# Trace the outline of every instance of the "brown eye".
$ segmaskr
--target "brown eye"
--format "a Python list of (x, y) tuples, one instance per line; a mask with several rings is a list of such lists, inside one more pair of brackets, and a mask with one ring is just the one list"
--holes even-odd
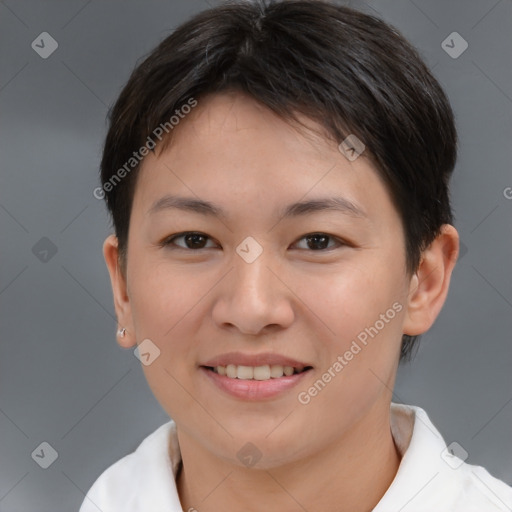
[[(163, 243), (164, 246), (170, 246), (174, 245), (178, 248), (184, 249), (197, 250), (207, 248), (206, 245), (209, 239), (208, 235), (198, 232), (186, 232), (167, 238)], [(181, 243), (176, 243), (176, 241), (181, 239), (184, 241)]]
[[(303, 236), (299, 241), (306, 240), (306, 247), (301, 247), (301, 249), (307, 249), (315, 251), (321, 251), (327, 249), (331, 249), (337, 246), (343, 245), (343, 243), (332, 236), (324, 233), (314, 233)], [(334, 242), (335, 246), (329, 245), (330, 241)]]

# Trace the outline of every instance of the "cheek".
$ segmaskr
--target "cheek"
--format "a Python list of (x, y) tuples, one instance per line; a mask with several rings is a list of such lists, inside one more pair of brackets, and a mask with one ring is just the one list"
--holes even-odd
[(404, 295), (406, 288), (400, 258), (388, 258), (380, 257), (367, 259), (346, 267), (321, 278), (307, 278), (303, 280), (302, 292), (307, 302), (318, 316), (318, 325), (324, 325), (323, 332), (327, 333), (322, 338), (322, 371), (329, 370), (341, 355), (343, 369), (338, 365), (336, 374), (341, 376), (332, 387), (341, 389), (350, 380), (350, 389), (358, 388), (362, 393), (371, 383), (368, 378), (380, 385), (371, 370), (385, 381), (389, 379), (397, 362), (401, 342), (403, 318), (405, 312)]
[(132, 313), (138, 343), (144, 339), (149, 339), (158, 347), (159, 355), (151, 364), (142, 366), (148, 385), (163, 408), (172, 417), (181, 417), (180, 411), (193, 411), (193, 416), (198, 414), (198, 421), (202, 419), (193, 398), (194, 392), (191, 382), (191, 363), (195, 362), (194, 334), (198, 327), (197, 315), (204, 314), (201, 298), (211, 286), (207, 286), (209, 279), (191, 278), (190, 275), (166, 268), (162, 265), (139, 265), (139, 271), (132, 274), (131, 291)]
[[(205, 315), (203, 298), (211, 287), (210, 280), (197, 274), (193, 276), (188, 273), (180, 272), (165, 265), (140, 265), (141, 270), (133, 274), (131, 290), (132, 313), (137, 341), (149, 338), (158, 348), (160, 354), (155, 363), (143, 368), (151, 387), (157, 386), (159, 381), (173, 382), (173, 377), (180, 383), (185, 383), (191, 363), (195, 363), (195, 331), (199, 328), (198, 315)], [(174, 395), (168, 389), (166, 394)]]
[(362, 262), (357, 264), (347, 265), (343, 268), (336, 269), (322, 276), (305, 274), (301, 276), (297, 294), (312, 311), (317, 314), (318, 318), (328, 329), (332, 337), (340, 342), (353, 338), (364, 328), (375, 323), (381, 313), (385, 313), (400, 296), (402, 288), (397, 286), (398, 282), (392, 270), (385, 271), (377, 262)]
[(191, 277), (190, 273), (181, 271), (168, 265), (156, 263), (148, 259), (137, 264), (134, 260), (134, 270), (132, 276), (130, 289), (131, 293), (132, 313), (138, 334), (148, 337), (152, 335), (159, 339), (168, 339), (181, 322), (200, 300), (208, 288), (208, 279), (203, 279), (198, 275)]
[[(400, 299), (401, 292), (399, 275), (388, 266), (389, 272), (383, 272), (384, 265), (380, 266), (375, 261), (373, 265), (353, 266), (326, 279), (321, 293), (310, 293), (307, 300), (312, 304), (322, 323), (329, 327), (329, 333), (316, 342), (321, 344), (321, 363), (313, 381), (301, 390), (300, 402), (311, 417), (320, 417), (323, 425), (335, 425), (340, 428), (348, 422), (356, 420), (354, 414), (361, 416), (376, 402), (381, 394), (391, 392), (399, 354), (404, 308)], [(305, 294), (308, 288), (305, 283), (303, 289)], [(335, 428), (330, 434), (336, 435)]]

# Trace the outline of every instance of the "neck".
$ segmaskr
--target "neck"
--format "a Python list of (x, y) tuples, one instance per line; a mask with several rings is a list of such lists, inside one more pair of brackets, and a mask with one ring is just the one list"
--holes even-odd
[(183, 510), (197, 510), (201, 512), (212, 512), (220, 510), (273, 511), (302, 510), (321, 510), (325, 512), (369, 512), (376, 506), (390, 485), (396, 474), (400, 461), (390, 430), (389, 406), (386, 411), (378, 410), (372, 411), (356, 424), (342, 437), (327, 445), (313, 456), (268, 469), (244, 468), (212, 455), (193, 439), (177, 429), (183, 461), (183, 468), (178, 477), (177, 485)]

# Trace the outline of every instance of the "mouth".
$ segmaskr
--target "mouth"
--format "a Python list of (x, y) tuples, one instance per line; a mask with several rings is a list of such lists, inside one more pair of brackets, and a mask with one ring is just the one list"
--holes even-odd
[(216, 374), (231, 379), (266, 381), (273, 379), (278, 379), (304, 373), (312, 368), (311, 366), (267, 365), (253, 366), (229, 364), (228, 365), (206, 366), (202, 367)]
[(213, 384), (213, 388), (221, 391), (221, 393), (245, 402), (251, 401), (270, 400), (285, 396), (300, 383), (314, 370), (313, 366), (291, 358), (272, 353), (256, 354), (228, 353), (205, 362), (199, 366), (200, 373), (206, 377), (206, 382)]
[(284, 355), (268, 352), (256, 354), (251, 354), (239, 352), (233, 352), (219, 355), (200, 364), (199, 370), (209, 384), (213, 384), (214, 389), (220, 390), (223, 394), (239, 400), (250, 401), (268, 400), (285, 396), (314, 370), (313, 366), (309, 365), (305, 362), (294, 359)]

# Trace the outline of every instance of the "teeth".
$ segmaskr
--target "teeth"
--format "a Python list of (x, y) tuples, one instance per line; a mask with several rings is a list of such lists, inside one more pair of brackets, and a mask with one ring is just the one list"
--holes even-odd
[(237, 367), (237, 378), (240, 379), (246, 380), (253, 379), (254, 375), (254, 371), (253, 367), (241, 365)]
[(236, 365), (231, 364), (226, 367), (226, 373), (227, 377), (232, 378), (237, 378), (237, 369)]
[(274, 365), (270, 366), (270, 377), (273, 378), (279, 378), (283, 376), (284, 375), (284, 371), (283, 366), (277, 365)]
[(226, 366), (216, 366), (213, 370), (220, 375), (243, 380), (260, 380), (258, 381), (268, 380), (272, 378), (280, 378), (284, 376), (290, 376), (296, 373), (300, 373), (304, 368), (295, 368), (291, 366), (273, 365), (268, 365), (258, 366), (256, 367), (230, 364)]
[(284, 369), (284, 374), (285, 376), (289, 376), (293, 374), (294, 372), (294, 368), (289, 366), (285, 366)]
[(271, 378), (271, 373), (269, 364), (264, 366), (262, 366), (254, 367), (253, 376), (254, 380), (267, 380)]

